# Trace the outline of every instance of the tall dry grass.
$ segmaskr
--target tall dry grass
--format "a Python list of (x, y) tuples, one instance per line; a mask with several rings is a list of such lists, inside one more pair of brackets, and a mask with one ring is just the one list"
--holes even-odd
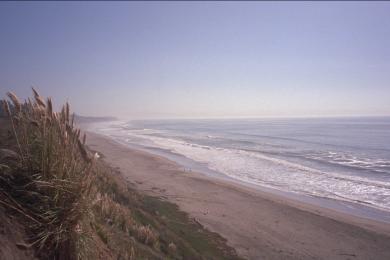
[(25, 222), (30, 234), (29, 246), (35, 247), (40, 258), (57, 259), (73, 259), (77, 258), (76, 248), (77, 238), (81, 231), (78, 224), (88, 207), (88, 197), (91, 190), (91, 185), (94, 177), (91, 169), (93, 165), (93, 158), (84, 147), (85, 141), (85, 135), (81, 138), (79, 129), (75, 128), (68, 103), (63, 106), (60, 112), (55, 112), (50, 98), (45, 99), (33, 89), (33, 98), (21, 103), (17, 96), (10, 92), (7, 95), (11, 102), (3, 100), (2, 105), (9, 118), (14, 140), (14, 146), (1, 149), (0, 174), (0, 204), (20, 215)]

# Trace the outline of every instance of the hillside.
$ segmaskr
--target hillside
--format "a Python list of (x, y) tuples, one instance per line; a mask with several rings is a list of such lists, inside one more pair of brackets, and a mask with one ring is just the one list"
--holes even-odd
[(8, 114), (7, 118), (0, 119), (0, 217), (0, 259), (87, 259), (238, 259), (236, 253), (219, 234), (210, 232), (178, 209), (177, 205), (138, 192), (131, 183), (125, 181), (120, 171), (109, 166), (104, 160), (104, 155), (98, 155), (85, 146), (85, 137), (81, 137), (80, 130), (74, 126), (67, 103), (59, 113), (52, 111), (52, 103), (50, 99), (45, 100), (34, 90), (34, 102), (22, 103), (12, 94), (8, 94), (16, 110), (10, 112), (5, 103), (3, 108)]

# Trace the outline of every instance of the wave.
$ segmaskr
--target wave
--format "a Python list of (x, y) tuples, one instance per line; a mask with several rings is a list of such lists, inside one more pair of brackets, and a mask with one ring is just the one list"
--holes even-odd
[(326, 152), (316, 152), (305, 154), (304, 157), (311, 160), (315, 160), (320, 162), (325, 163), (347, 167), (350, 167), (359, 170), (369, 170), (372, 174), (372, 172), (382, 174), (390, 175), (390, 161), (385, 159), (381, 159), (375, 158), (360, 157), (343, 152), (335, 151), (328, 151)]
[[(291, 192), (302, 193), (307, 195), (337, 199), (360, 203), (367, 204), (383, 209), (390, 210), (390, 183), (357, 176), (346, 175), (333, 172), (324, 171), (278, 158), (265, 155), (259, 152), (248, 151), (240, 149), (231, 149), (191, 143), (179, 139), (169, 138), (147, 134), (141, 131), (128, 131), (126, 135), (134, 137), (146, 139), (158, 148), (168, 149), (173, 153), (179, 154), (200, 163), (205, 164), (211, 169), (224, 174), (234, 179), (252, 184), (269, 187)], [(348, 161), (348, 164), (366, 163), (368, 162), (355, 159), (355, 161)], [(331, 151), (326, 155), (333, 156), (337, 156), (337, 153)], [(382, 160), (380, 163), (387, 165), (388, 161)]]
[[(358, 150), (361, 149), (365, 149), (365, 147), (356, 145), (338, 144), (323, 142), (308, 140), (304, 140), (300, 138), (296, 138), (279, 136), (266, 135), (256, 134), (243, 133), (233, 132), (226, 132), (232, 135), (240, 136), (244, 136), (258, 138), (262, 138), (272, 140), (283, 141), (287, 141), (305, 144), (314, 145), (318, 145), (337, 148), (345, 148)], [(376, 148), (375, 150), (386, 152), (390, 152), (390, 149), (386, 148)], [(316, 138), (317, 137), (321, 136), (318, 134), (316, 134)]]

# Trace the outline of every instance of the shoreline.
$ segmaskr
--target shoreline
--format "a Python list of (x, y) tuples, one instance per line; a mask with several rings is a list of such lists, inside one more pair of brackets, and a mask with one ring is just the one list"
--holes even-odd
[(317, 258), (346, 259), (352, 257), (356, 259), (390, 259), (390, 250), (387, 245), (390, 244), (390, 228), (388, 224), (343, 213), (305, 203), (279, 195), (251, 188), (244, 185), (215, 178), (196, 172), (185, 172), (180, 165), (160, 156), (134, 149), (128, 147), (97, 133), (88, 132), (87, 145), (102, 154), (103, 159), (111, 165), (118, 168), (126, 179), (135, 184), (137, 189), (151, 195), (164, 198), (176, 204), (207, 228), (220, 234), (228, 240), (228, 244), (235, 248), (240, 255), (249, 259), (256, 259), (260, 258), (271, 259), (289, 258), (294, 259), (310, 259)]
[(210, 169), (205, 165), (201, 165), (182, 155), (172, 153), (163, 149), (157, 148), (151, 148), (139, 146), (129, 143), (123, 143), (108, 136), (105, 137), (113, 140), (119, 144), (134, 150), (142, 151), (146, 153), (161, 157), (168, 160), (172, 161), (177, 164), (179, 168), (186, 172), (188, 171), (203, 175), (212, 179), (218, 180), (242, 187), (246, 187), (252, 190), (267, 194), (270, 193), (283, 198), (287, 198), (293, 202), (301, 203), (348, 215), (354, 216), (358, 218), (367, 219), (383, 223), (386, 223), (390, 225), (390, 211), (373, 205), (354, 202), (346, 200), (338, 200), (333, 198), (329, 198), (309, 195), (287, 191), (271, 187), (267, 187), (239, 180)]
[[(390, 208), (381, 206), (366, 200), (354, 199), (348, 197), (344, 197), (337, 193), (330, 194), (324, 196), (302, 190), (297, 191), (284, 189), (274, 185), (268, 185), (265, 182), (260, 184), (244, 178), (244, 180), (233, 174), (233, 176), (214, 170), (204, 163), (191, 159), (191, 156), (180, 154), (173, 152), (169, 149), (165, 149), (161, 147), (150, 145), (140, 144), (136, 142), (129, 142), (118, 133), (119, 136), (107, 134), (101, 131), (97, 131), (102, 125), (101, 121), (97, 123), (85, 123), (84, 127), (97, 134), (99, 134), (113, 140), (119, 144), (124, 145), (130, 149), (140, 150), (153, 155), (159, 156), (172, 161), (179, 165), (179, 167), (185, 171), (193, 171), (212, 178), (234, 183), (240, 186), (244, 186), (267, 193), (272, 193), (287, 198), (293, 198), (294, 201), (298, 201), (305, 204), (309, 204), (317, 207), (324, 208), (346, 214), (355, 216), (360, 218), (371, 219), (380, 222), (384, 222), (390, 224)], [(113, 121), (103, 122), (103, 126), (111, 128)], [(126, 124), (123, 122), (114, 121), (116, 126)], [(262, 167), (260, 163), (258, 170)]]
[[(133, 143), (129, 143), (123, 140), (120, 140), (109, 135), (106, 135), (96, 130), (96, 124), (94, 127), (93, 123), (88, 123), (83, 126), (92, 132), (103, 136), (112, 140), (131, 149), (142, 151), (147, 153), (167, 159), (176, 163), (181, 170), (186, 171), (193, 171), (211, 178), (222, 181), (235, 184), (239, 186), (243, 186), (265, 193), (271, 193), (284, 198), (288, 198), (295, 202), (311, 205), (315, 207), (324, 208), (328, 210), (335, 211), (344, 214), (355, 216), (359, 218), (368, 219), (375, 221), (382, 222), (390, 224), (390, 210), (376, 206), (376, 205), (359, 201), (352, 201), (347, 199), (316, 196), (311, 194), (307, 194), (283, 190), (276, 187), (264, 186), (234, 178), (214, 170), (212, 170), (206, 165), (195, 161), (180, 154), (177, 154), (165, 149), (156, 147), (149, 147)], [(100, 127), (102, 123), (95, 123)]]

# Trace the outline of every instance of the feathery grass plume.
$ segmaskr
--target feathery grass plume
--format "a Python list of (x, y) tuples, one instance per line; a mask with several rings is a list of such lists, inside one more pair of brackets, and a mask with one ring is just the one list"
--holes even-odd
[(3, 108), (6, 113), (7, 116), (11, 116), (11, 114), (8, 102), (9, 101), (3, 100), (2, 101)]
[[(80, 130), (69, 124), (69, 104), (64, 105), (61, 114), (54, 112), (52, 101), (49, 97), (46, 104), (36, 90), (32, 88), (35, 100), (30, 99), (21, 105), (15, 94), (8, 94), (16, 109), (12, 112), (7, 101), (3, 101), (3, 107), (10, 119), (15, 139), (19, 149), (18, 161), (14, 167), (2, 167), (0, 174), (0, 186), (6, 188), (0, 190), (0, 204), (4, 205), (18, 213), (25, 218), (30, 236), (30, 242), (37, 250), (40, 257), (48, 259), (75, 259), (74, 252), (74, 246), (79, 235), (76, 231), (81, 218), (89, 206), (88, 202), (94, 177), (91, 173), (94, 161), (90, 158), (84, 145), (85, 137), (80, 141)], [(66, 251), (68, 256), (64, 258), (59, 255)], [(3, 174), (3, 168), (7, 171)], [(16, 119), (19, 123), (15, 124)]]
[(20, 112), (21, 110), (21, 104), (19, 100), (15, 94), (11, 92), (7, 92), (7, 95), (11, 100), (15, 108), (16, 112)]
[(43, 108), (47, 107), (46, 106), (45, 103), (43, 99), (36, 90), (32, 87), (33, 93), (34, 93), (34, 97), (37, 103), (37, 105)]
[(157, 240), (157, 236), (150, 226), (144, 226), (142, 225), (137, 228), (137, 235), (139, 240), (145, 244), (149, 245), (153, 245)]
[(75, 113), (72, 113), (71, 120), (70, 124), (72, 128), (74, 125), (74, 123)]
[(38, 95), (40, 94), (36, 91), (34, 87), (31, 87), (33, 92), (34, 97), (40, 96)]
[(53, 115), (53, 111), (51, 98), (47, 98), (47, 115), (50, 116), (51, 119)]
[(53, 112), (53, 119), (57, 121), (58, 121), (58, 112)]
[[(4, 109), (6, 113), (10, 119), (12, 128), (15, 138), (15, 140), (19, 150), (21, 159), (23, 160), (23, 153), (21, 145), (17, 133), (15, 119), (16, 116), (12, 115), (12, 112), (9, 106), (9, 105), (8, 101), (4, 100), (3, 102), (4, 106)], [(18, 102), (18, 97), (17, 99), (16, 95), (11, 95), (15, 100), (16, 101)], [(12, 92), (8, 92), (8, 96), (11, 98), (9, 94)]]
[(65, 113), (66, 111), (65, 116), (65, 120), (68, 124), (69, 122), (70, 117), (69, 119), (70, 113), (70, 107), (68, 102), (66, 102), (65, 109)]
[(60, 118), (62, 123), (65, 123), (66, 122), (65, 117), (66, 117), (65, 106), (63, 106), (60, 113)]

